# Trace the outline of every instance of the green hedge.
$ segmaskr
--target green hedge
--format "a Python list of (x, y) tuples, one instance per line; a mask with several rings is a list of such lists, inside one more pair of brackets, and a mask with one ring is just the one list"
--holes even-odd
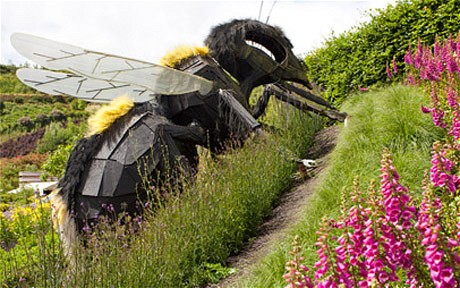
[(370, 86), (383, 84), (391, 81), (387, 76), (385, 70), (386, 66), (395, 56), (399, 67), (403, 62), (403, 57), (409, 46), (415, 47), (419, 39), (428, 44), (434, 43), (436, 35), (442, 38), (447, 38), (451, 35), (457, 35), (460, 29), (460, 0), (418, 0), (408, 1), (397, 1), (394, 6), (390, 5), (383, 9), (377, 9), (371, 16), (371, 20), (358, 26), (347, 32), (338, 35), (333, 35), (325, 41), (323, 47), (311, 52), (305, 59), (309, 72), (309, 78), (324, 88), (324, 96), (336, 105), (342, 103), (349, 93), (355, 91), (361, 87), (366, 88)]

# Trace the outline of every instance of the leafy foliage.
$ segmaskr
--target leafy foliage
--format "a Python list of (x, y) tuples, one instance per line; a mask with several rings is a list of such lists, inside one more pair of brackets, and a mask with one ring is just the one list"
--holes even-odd
[(436, 37), (446, 38), (450, 35), (455, 35), (460, 29), (460, 2), (456, 0), (419, 0), (409, 1), (405, 0), (397, 2), (394, 6), (390, 5), (385, 9), (378, 9), (371, 16), (371, 21), (364, 23), (350, 31), (337, 35), (333, 35), (324, 43), (323, 47), (316, 50), (307, 56), (305, 60), (309, 71), (310, 78), (325, 89), (324, 94), (327, 99), (336, 104), (341, 104), (350, 92), (356, 91), (360, 88), (365, 88), (390, 82), (385, 72), (386, 65), (392, 61), (394, 56), (399, 67), (403, 63), (404, 55), (410, 45), (416, 46), (419, 39), (428, 44), (433, 44)]
[(40, 169), (44, 172), (41, 177), (45, 179), (50, 176), (54, 176), (59, 178), (63, 176), (65, 172), (66, 165), (71, 152), (75, 144), (76, 143), (72, 142), (68, 144), (59, 145), (56, 149), (52, 151), (50, 155), (43, 164)]
[[(15, 73), (19, 67), (12, 65), (0, 65), (0, 163), (2, 167), (0, 171), (0, 190), (6, 191), (16, 188), (18, 184), (18, 172), (23, 170), (38, 171), (40, 167), (48, 156), (48, 152), (56, 149), (59, 145), (73, 142), (75, 137), (82, 134), (82, 130), (85, 129), (84, 121), (88, 116), (87, 103), (83, 101), (66, 97), (39, 94), (34, 90), (25, 86), (16, 78)], [(2, 193), (0, 202), (12, 200), (13, 197), (6, 196)], [(37, 145), (41, 154), (30, 154), (37, 150)]]
[(58, 148), (59, 145), (66, 144), (74, 143), (76, 138), (82, 135), (86, 125), (77, 125), (73, 123), (69, 122), (66, 127), (62, 124), (58, 123), (52, 123), (47, 127), (43, 137), (39, 142), (37, 146), (37, 152), (44, 153), (53, 151)]
[[(53, 275), (52, 277), (60, 277), (53, 272), (60, 266), (56, 261), (56, 258), (61, 255), (59, 249), (59, 238), (52, 227), (50, 203), (41, 201), (41, 199), (37, 199), (32, 196), (28, 198), (27, 205), (11, 205), (4, 211), (0, 213), (0, 264), (0, 280), (3, 287), (29, 287), (50, 286), (48, 285), (41, 285), (37, 280), (41, 278), (36, 275), (43, 271)], [(46, 262), (42, 260), (47, 258), (55, 260)], [(27, 247), (27, 249), (18, 249), (18, 247)], [(15, 273), (11, 273), (13, 269), (18, 269)], [(33, 271), (36, 273), (27, 273)]]

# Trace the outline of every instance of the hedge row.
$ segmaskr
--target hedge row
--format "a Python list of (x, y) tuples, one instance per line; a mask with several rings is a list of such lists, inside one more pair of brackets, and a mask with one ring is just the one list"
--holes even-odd
[(309, 72), (309, 78), (324, 88), (324, 94), (327, 99), (337, 105), (341, 103), (350, 92), (376, 85), (381, 85), (390, 81), (385, 72), (385, 68), (395, 57), (398, 65), (402, 65), (404, 53), (408, 50), (409, 45), (416, 46), (419, 40), (431, 46), (437, 36), (441, 38), (447, 38), (451, 35), (457, 35), (460, 29), (460, 0), (419, 0), (407, 1), (399, 1), (394, 5), (389, 5), (384, 9), (378, 9), (371, 13), (371, 20), (337, 36), (333, 35), (327, 39), (322, 47), (309, 54), (305, 59)]

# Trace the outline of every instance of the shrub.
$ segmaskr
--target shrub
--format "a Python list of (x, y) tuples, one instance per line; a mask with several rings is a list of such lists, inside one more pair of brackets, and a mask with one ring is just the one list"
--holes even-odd
[(0, 64), (0, 81), (1, 93), (35, 93), (35, 89), (29, 87), (18, 80), (15, 74), (18, 67), (11, 65), (6, 65)]
[(47, 115), (43, 114), (39, 114), (36, 116), (35, 123), (36, 123), (41, 127), (42, 127), (50, 123), (51, 120)]
[(32, 129), (34, 127), (34, 123), (31, 119), (31, 118), (27, 116), (22, 116), (18, 121), (19, 124), (24, 127), (28, 130)]
[(72, 143), (60, 145), (52, 152), (48, 158), (43, 164), (41, 168), (43, 172), (42, 177), (44, 180), (50, 176), (54, 176), (59, 178), (63, 176), (65, 172), (67, 161), (72, 150), (75, 144), (73, 141)]
[[(54, 284), (61, 276), (54, 273), (65, 264), (57, 259), (63, 259), (60, 253), (59, 242), (59, 237), (54, 231), (52, 227), (50, 203), (45, 203), (38, 199), (33, 199), (27, 206), (13, 205), (7, 210), (0, 213), (0, 281), (3, 287), (47, 287), (51, 286), (38, 281), (40, 280), (39, 273), (45, 273), (52, 276)], [(43, 259), (48, 259), (47, 263)]]
[(51, 112), (51, 118), (56, 121), (62, 121), (66, 119), (66, 117), (64, 113), (62, 111), (58, 110), (57, 111), (56, 109)]
[(23, 97), (16, 97), (13, 99), (14, 103), (19, 104), (24, 104), (24, 102), (25, 102)]
[(371, 21), (339, 35), (333, 35), (324, 43), (323, 47), (312, 52), (305, 59), (308, 69), (310, 79), (323, 87), (325, 97), (334, 104), (342, 103), (349, 93), (358, 90), (358, 88), (384, 84), (390, 82), (385, 73), (385, 65), (393, 61), (393, 56), (399, 66), (403, 63), (403, 57), (409, 46), (415, 47), (419, 39), (428, 44), (434, 43), (436, 35), (445, 39), (451, 34), (456, 34), (460, 28), (460, 2), (456, 0), (416, 0), (414, 1), (398, 1), (394, 6), (390, 5), (385, 9), (378, 9), (376, 14), (372, 15)]
[[(1, 94), (1, 99), (5, 104), (2, 115), (2, 121), (0, 121), (0, 133), (5, 134), (30, 130), (34, 128), (44, 127), (51, 122), (65, 122), (66, 119), (73, 122), (81, 121), (87, 118), (89, 113), (85, 110), (76, 110), (72, 109), (71, 105), (66, 102), (59, 102), (65, 100), (69, 102), (68, 98), (35, 95), (31, 96), (25, 95), (21, 96), (15, 95), (6, 95)], [(20, 118), (27, 116), (30, 120), (25, 127), (19, 123)], [(76, 105), (80, 109), (84, 109), (85, 103), (79, 101)], [(20, 103), (15, 103), (19, 101)]]
[(40, 141), (37, 146), (37, 152), (42, 153), (50, 152), (56, 149), (59, 145), (73, 143), (76, 137), (82, 134), (85, 127), (85, 125), (77, 125), (69, 122), (65, 128), (63, 124), (52, 122), (48, 127), (43, 137)]
[(85, 110), (86, 107), (88, 102), (82, 100), (77, 98), (73, 98), (70, 103), (70, 107), (74, 110)]
[(0, 192), (4, 192), (17, 188), (19, 185), (19, 174), (20, 168), (13, 164), (7, 164), (2, 167), (2, 177), (0, 180)]

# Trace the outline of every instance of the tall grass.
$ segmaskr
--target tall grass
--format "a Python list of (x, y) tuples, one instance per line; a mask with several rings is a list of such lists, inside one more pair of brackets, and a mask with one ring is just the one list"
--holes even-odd
[[(45, 269), (28, 277), (22, 274), (21, 269), (11, 268), (8, 275), (0, 272), (0, 276), (7, 277), (12, 285), (21, 278), (38, 287), (195, 287), (215, 279), (210, 277), (212, 264), (224, 263), (227, 258), (238, 251), (246, 240), (255, 235), (256, 228), (270, 212), (281, 193), (290, 187), (296, 164), (294, 159), (303, 155), (311, 144), (314, 133), (322, 127), (320, 119), (292, 110), (277, 121), (279, 132), (249, 139), (244, 146), (220, 156), (218, 160), (203, 157), (200, 170), (194, 183), (187, 183), (180, 193), (172, 193), (159, 205), (145, 215), (143, 221), (135, 218), (132, 226), (109, 226), (102, 222), (100, 229), (95, 229), (86, 242), (86, 248), (77, 249), (75, 264), (66, 267), (62, 265), (63, 261), (61, 254), (37, 260), (36, 267), (53, 267), (54, 271), (51, 275)], [(0, 268), (7, 263), (1, 259)]]
[(420, 112), (420, 104), (425, 101), (422, 97), (422, 91), (413, 87), (394, 86), (374, 92), (355, 95), (345, 102), (342, 109), (351, 115), (349, 125), (341, 128), (337, 146), (333, 152), (328, 163), (328, 168), (323, 175), (308, 206), (304, 212), (303, 219), (293, 227), (283, 243), (256, 266), (250, 277), (241, 280), (237, 287), (280, 287), (286, 285), (282, 276), (285, 271), (285, 263), (290, 259), (289, 252), (292, 248), (291, 243), (296, 235), (300, 236), (303, 254), (308, 264), (312, 266), (317, 258), (315, 244), (321, 220), (325, 216), (335, 217), (340, 207), (340, 196), (342, 189), (350, 190), (353, 186), (353, 178), (357, 175), (363, 188), (370, 183), (372, 179), (378, 180), (381, 154), (385, 147), (389, 148), (402, 179), (406, 181), (402, 183), (412, 191), (416, 197), (421, 195), (420, 186), (424, 172), (430, 168), (430, 153), (432, 143), (443, 136), (441, 131), (433, 125), (430, 117)]

